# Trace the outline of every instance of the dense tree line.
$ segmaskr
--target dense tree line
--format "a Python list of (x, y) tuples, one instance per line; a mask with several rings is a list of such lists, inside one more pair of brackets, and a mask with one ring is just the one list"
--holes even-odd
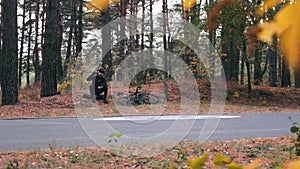
[[(191, 8), (187, 9), (184, 5), (184, 0), (179, 4), (171, 4), (166, 0), (121, 0), (100, 11), (91, 11), (85, 7), (84, 0), (70, 0), (66, 1), (54, 0), (25, 0), (21, 1), (11, 0), (1, 0), (1, 27), (0, 31), (1, 81), (2, 104), (16, 104), (18, 100), (18, 91), (19, 87), (36, 83), (41, 83), (41, 98), (57, 94), (57, 84), (63, 82), (68, 76), (68, 70), (72, 60), (76, 60), (81, 57), (89, 58), (96, 57), (102, 60), (101, 65), (107, 69), (111, 78), (118, 64), (131, 53), (141, 50), (148, 49), (150, 53), (147, 57), (153, 60), (152, 49), (161, 47), (166, 51), (178, 54), (189, 66), (196, 78), (206, 78), (210, 76), (214, 76), (214, 72), (208, 72), (203, 66), (202, 61), (195, 56), (195, 52), (172, 37), (170, 27), (172, 18), (169, 16), (178, 14), (184, 19), (206, 32), (210, 41), (220, 56), (227, 80), (240, 84), (248, 84), (250, 90), (252, 85), (266, 85), (274, 87), (300, 87), (300, 73), (299, 69), (290, 70), (285, 58), (279, 50), (276, 36), (272, 47), (263, 42), (257, 41), (252, 51), (248, 53), (247, 38), (244, 32), (250, 26), (259, 22), (261, 18), (254, 16), (256, 8), (264, 1), (260, 0), (253, 1), (237, 0), (230, 5), (225, 7), (217, 21), (217, 25), (213, 30), (208, 32), (206, 23), (208, 12), (216, 2), (215, 0), (200, 0)], [(101, 30), (101, 39), (84, 38), (92, 34), (92, 30), (97, 30), (119, 17), (128, 17), (130, 21), (122, 20), (116, 25)], [(162, 34), (154, 34), (154, 23), (162, 21), (163, 29)], [(270, 20), (281, 7), (281, 5), (262, 16)], [(154, 11), (158, 9), (163, 14), (161, 18), (154, 18)], [(168, 78), (167, 72), (162, 72), (160, 78)], [(144, 72), (141, 79), (149, 75), (149, 72)], [(168, 66), (169, 61), (164, 60), (164, 67)], [(211, 64), (213, 68), (215, 61), (212, 59)], [(158, 75), (161, 72), (150, 72)], [(117, 44), (115, 39), (121, 39)]]

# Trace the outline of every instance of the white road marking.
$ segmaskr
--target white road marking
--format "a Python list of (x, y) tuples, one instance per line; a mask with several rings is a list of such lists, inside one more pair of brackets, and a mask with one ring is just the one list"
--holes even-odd
[(130, 116), (112, 117), (105, 117), (95, 118), (92, 120), (105, 121), (126, 121), (130, 120), (134, 121), (157, 120), (187, 120), (191, 119), (192, 120), (197, 119), (197, 120), (216, 119), (222, 119), (237, 118), (241, 118), (241, 116), (233, 115), (164, 115), (160, 116)]

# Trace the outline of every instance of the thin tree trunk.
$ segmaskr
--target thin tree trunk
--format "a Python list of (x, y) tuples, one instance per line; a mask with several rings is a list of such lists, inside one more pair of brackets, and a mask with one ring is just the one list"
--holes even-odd
[[(106, 69), (107, 69), (107, 73), (108, 79), (111, 79), (112, 75), (113, 74), (109, 71), (112, 70), (112, 62), (111, 45), (111, 27), (112, 26), (108, 25), (103, 29), (101, 30), (102, 36), (102, 67)], [(102, 23), (101, 25), (103, 26), (110, 23), (110, 12), (109, 14), (110, 9), (109, 7), (102, 11), (101, 19)]]
[(41, 53), (43, 52), (44, 40), (45, 25), (45, 17), (46, 9), (45, 11), (46, 6), (46, 2), (45, 1), (47, 0), (42, 0), (42, 16), (41, 20), (42, 24), (41, 37), (41, 43), (40, 41), (41, 45)]
[(277, 41), (274, 36), (273, 40), (273, 44), (271, 50), (270, 48), (268, 52), (269, 56), (269, 61), (270, 65), (269, 74), (269, 86), (272, 87), (277, 87), (277, 51), (276, 53), (277, 49)]
[(247, 44), (245, 38), (243, 41), (243, 51), (244, 55), (243, 56), (243, 60), (244, 60), (246, 64), (247, 76), (247, 89), (248, 87), (247, 93), (249, 98), (250, 98), (252, 94), (252, 90), (251, 75), (250, 61), (249, 61), (248, 57), (250, 54), (251, 53), (247, 53)]
[(29, 23), (30, 21), (29, 25), (28, 40), (27, 58), (26, 61), (26, 84), (29, 85), (30, 85), (30, 65), (31, 49), (31, 42), (32, 38), (31, 40), (32, 34), (32, 23), (31, 25), (32, 17), (31, 3), (29, 3)]
[(145, 24), (145, 0), (142, 0), (142, 14), (141, 29), (141, 44), (140, 49), (143, 50), (144, 50), (144, 38)]
[(25, 18), (26, 10), (26, 4), (24, 1), (23, 6), (22, 22), (21, 37), (20, 47), (19, 62), (19, 76), (18, 74), (19, 79), (18, 82), (20, 88), (22, 84), (22, 78), (23, 62), (23, 52), (24, 46), (25, 30), (25, 20), (26, 16)]
[(132, 52), (134, 51), (134, 30), (135, 32), (134, 27), (135, 22), (134, 19), (134, 0), (130, 0), (130, 21), (129, 36), (130, 40), (129, 41), (129, 47), (128, 47), (131, 53)]
[(257, 42), (255, 46), (254, 61), (254, 85), (260, 85), (262, 82), (262, 75), (261, 60), (262, 54), (261, 50), (262, 50), (261, 46), (261, 42)]
[[(61, 48), (63, 37), (63, 27), (61, 17), (59, 17), (59, 21), (58, 26), (59, 26), (58, 30), (59, 28), (58, 37), (59, 35), (58, 39), (56, 61), (56, 73), (57, 80), (60, 84), (63, 80), (64, 74), (63, 70), (62, 59), (61, 52)], [(61, 9), (59, 9), (59, 16), (61, 16)]]
[(78, 30), (77, 28), (78, 24), (76, 24), (77, 22), (77, 0), (74, 0), (74, 10), (73, 8), (74, 12), (74, 23), (73, 38), (72, 53), (73, 51), (72, 56), (74, 61), (76, 61), (76, 47), (78, 34)]
[(300, 65), (299, 67), (300, 63), (300, 60), (298, 64), (296, 65), (299, 65), (295, 68), (294, 69), (295, 83), (295, 88), (300, 88)]
[(119, 48), (120, 60), (118, 64), (125, 58), (125, 40), (126, 42), (125, 35), (125, 28), (126, 30), (125, 26), (126, 22), (125, 15), (126, 17), (126, 2), (125, 0), (121, 0), (120, 3), (121, 3), (120, 6), (121, 6), (120, 13), (121, 18), (120, 23), (120, 43)]
[(149, 8), (150, 15), (149, 13), (150, 17), (150, 40), (149, 38), (150, 46), (150, 57), (151, 61), (153, 59), (152, 48), (154, 47), (153, 44), (154, 38), (154, 34), (153, 30), (154, 32), (153, 13), (153, 2), (154, 1), (150, 0), (150, 6), (149, 4), (150, 10)]
[[(0, 19), (0, 60), (2, 60), (2, 41), (3, 35), (2, 37), (3, 33), (2, 35), (3, 27), (3, 9), (2, 0), (0, 0), (0, 5), (1, 11), (0, 16), (1, 14)], [(2, 79), (2, 71), (0, 71), (0, 85), (1, 87)], [(2, 62), (0, 62), (0, 70), (2, 70)]]
[[(148, 59), (147, 59), (149, 64), (146, 66), (150, 66), (148, 65), (154, 63), (153, 51), (154, 45), (153, 46), (154, 38), (154, 30), (153, 13), (153, 0), (150, 0), (149, 9), (149, 17), (150, 21), (149, 21), (150, 26), (149, 43), (149, 53), (147, 53)], [(146, 83), (149, 83), (151, 79), (151, 75), (155, 72), (152, 70), (147, 70), (145, 71), (146, 79)]]
[(244, 85), (245, 81), (244, 83), (245, 74), (244, 72), (245, 66), (245, 58), (247, 57), (246, 54), (247, 56), (246, 49), (243, 49), (242, 52), (241, 64), (240, 79), (240, 84), (243, 85)]
[(70, 62), (71, 53), (72, 43), (73, 33), (75, 22), (75, 0), (71, 0), (70, 2), (71, 14), (70, 25), (68, 39), (67, 44), (67, 48), (65, 60), (64, 67), (64, 73), (63, 73), (65, 77), (67, 75), (68, 69)]
[(36, 0), (36, 4), (35, 17), (35, 45), (34, 50), (33, 63), (35, 70), (35, 83), (39, 81), (40, 81), (41, 69), (40, 61), (39, 56), (38, 42), (39, 32), (39, 14), (40, 10), (39, 5), (40, 7), (40, 1), (38, 0)]
[[(164, 58), (163, 63), (164, 61), (164, 71), (165, 69), (164, 75), (164, 79), (167, 79), (168, 75), (167, 69), (168, 67), (168, 54), (167, 39), (166, 32), (168, 21), (167, 15), (168, 11), (167, 0), (163, 0), (162, 13), (163, 11), (163, 38)], [(164, 93), (167, 99), (168, 99), (168, 88), (166, 83), (164, 83)]]
[(281, 87), (291, 87), (291, 81), (290, 72), (289, 68), (287, 64), (289, 62), (287, 62), (285, 57), (281, 57), (282, 59), (281, 74)]
[(79, 0), (79, 8), (78, 13), (79, 11), (78, 18), (78, 26), (77, 24), (78, 28), (77, 41), (76, 46), (76, 59), (79, 56), (82, 50), (82, 46), (83, 32), (83, 25), (82, 21), (83, 13), (83, 0)]
[(134, 20), (134, 24), (135, 36), (135, 47), (134, 45), (135, 49), (133, 50), (137, 51), (139, 46), (139, 44), (140, 34), (137, 32), (136, 31), (138, 30), (137, 26), (138, 22), (137, 18), (138, 14), (138, 6), (136, 2), (135, 4), (135, 15), (133, 16), (135, 16)]

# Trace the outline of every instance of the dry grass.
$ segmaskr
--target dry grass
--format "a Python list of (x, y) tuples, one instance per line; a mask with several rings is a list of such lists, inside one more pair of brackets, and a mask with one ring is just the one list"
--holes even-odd
[(257, 159), (261, 160), (259, 168), (276, 168), (292, 158), (296, 158), (288, 152), (292, 146), (290, 137), (279, 137), (277, 138), (259, 138), (247, 139), (228, 141), (208, 142), (203, 143), (183, 141), (165, 152), (164, 153), (146, 157), (138, 157), (134, 155), (127, 157), (123, 157), (115, 154), (111, 151), (107, 151), (100, 147), (88, 147), (84, 148), (80, 147), (76, 147), (68, 149), (64, 149), (58, 148), (53, 145), (48, 149), (41, 150), (27, 151), (0, 152), (0, 168), (7, 168), (12, 165), (16, 168), (103, 168), (107, 169), (122, 168), (168, 168), (172, 160), (176, 168), (185, 168), (188, 164), (186, 159), (194, 159), (197, 157), (202, 156), (204, 152), (208, 152), (209, 156), (205, 164), (205, 168), (213, 168), (213, 159), (216, 154), (220, 154), (228, 156), (233, 161), (241, 165), (245, 165), (250, 163)]

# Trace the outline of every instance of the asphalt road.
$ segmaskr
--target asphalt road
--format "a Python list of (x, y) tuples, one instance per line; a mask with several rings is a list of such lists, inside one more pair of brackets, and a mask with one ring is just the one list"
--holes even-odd
[(184, 116), (180, 117), (176, 116), (137, 116), (108, 118), (94, 117), (68, 118), (29, 119), (22, 119), (0, 120), (0, 151), (26, 149), (39, 149), (53, 147), (70, 147), (78, 145), (83, 146), (107, 145), (110, 139), (108, 136), (113, 133), (120, 133), (124, 134), (121, 138), (117, 138), (119, 144), (157, 142), (176, 142), (185, 139), (196, 141), (201, 141), (228, 140), (244, 138), (265, 137), (274, 137), (284, 135), (291, 135), (289, 129), (293, 123), (289, 119), (290, 116), (295, 122), (300, 122), (300, 112), (298, 113), (266, 113), (244, 114), (237, 114), (218, 116)]

